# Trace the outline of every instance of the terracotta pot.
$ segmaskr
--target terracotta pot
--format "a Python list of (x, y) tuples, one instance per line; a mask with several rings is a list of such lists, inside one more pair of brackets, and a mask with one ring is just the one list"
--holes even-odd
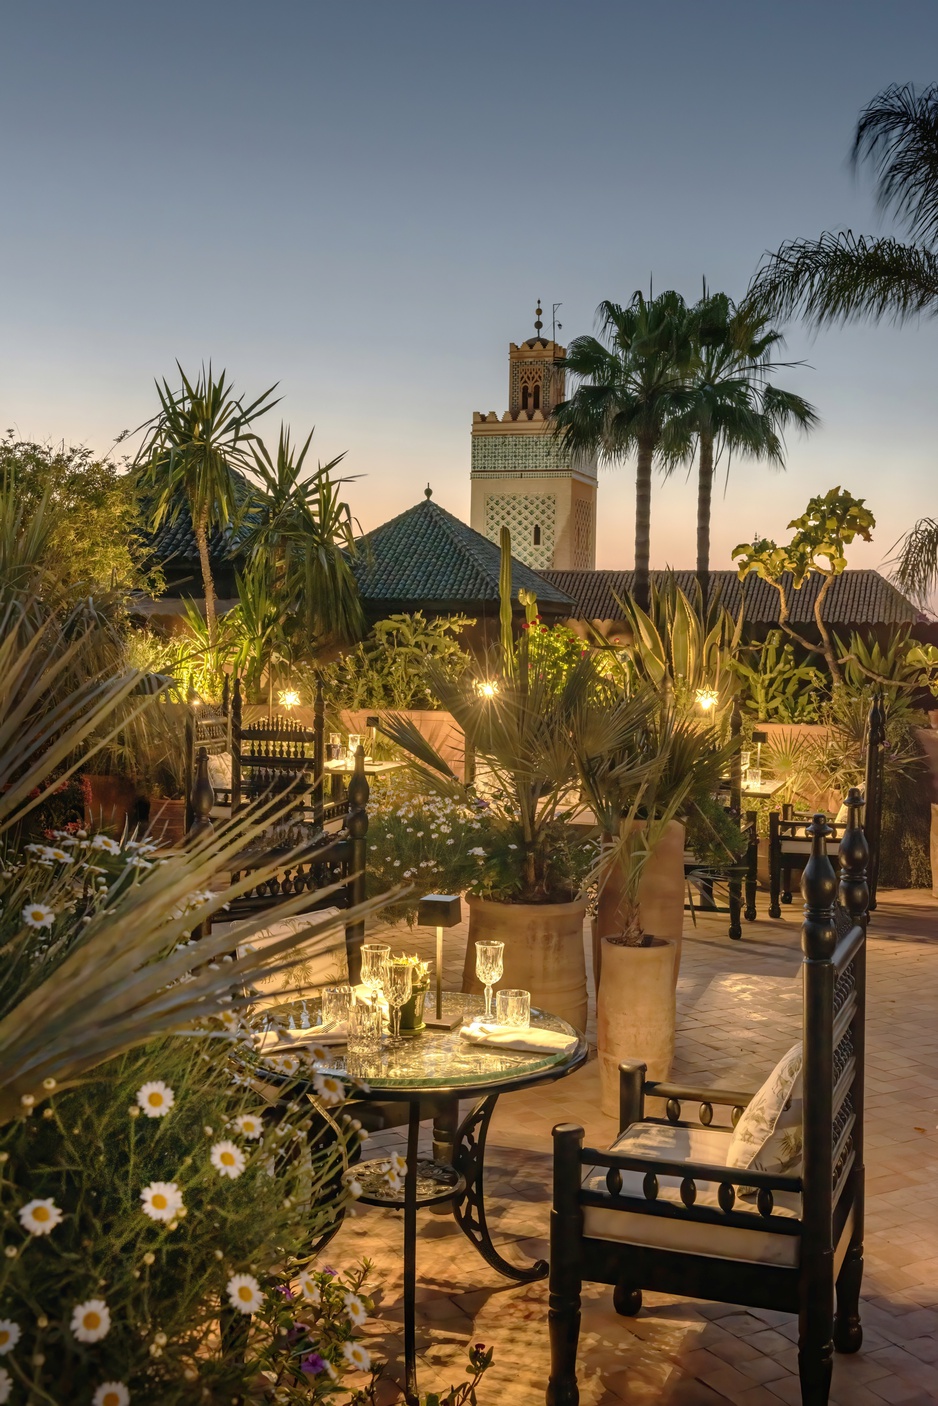
[(499, 903), (469, 895), (469, 928), (463, 979), (463, 991), (479, 992), (484, 989), (475, 974), (475, 941), (500, 941), (504, 943), (504, 973), (499, 986), (529, 990), (531, 994), (531, 1004), (566, 1020), (578, 1031), (585, 1031), (587, 1016), (587, 994), (583, 936), (586, 900), (557, 904), (525, 904)]
[[(667, 826), (659, 842), (645, 864), (639, 885), (642, 925), (645, 931), (674, 944), (674, 965), (673, 980), (676, 985), (679, 970), (683, 928), (686, 887), (684, 875), (685, 830), (682, 824), (673, 820)], [(603, 945), (601, 939), (620, 933), (624, 926), (621, 913), (622, 897), (622, 880), (620, 871), (614, 868), (610, 873), (599, 896), (597, 918), (597, 936), (600, 940), (594, 947), (594, 975), (598, 991), (602, 972)]]
[(182, 844), (186, 835), (186, 801), (179, 800), (155, 799), (151, 802), (150, 831), (154, 838), (163, 848), (174, 848)]
[(619, 1117), (619, 1063), (628, 1058), (647, 1063), (647, 1079), (666, 1080), (673, 1060), (675, 1043), (675, 994), (673, 974), (676, 963), (675, 943), (671, 940), (654, 938), (648, 947), (628, 947), (605, 940), (601, 942), (603, 978), (597, 1001), (597, 1027), (601, 1088), (601, 1107), (604, 1114)]
[(135, 783), (124, 777), (111, 775), (86, 774), (91, 799), (87, 809), (87, 824), (90, 829), (105, 829), (118, 835), (122, 834), (125, 828), (131, 828), (134, 822), (137, 791)]

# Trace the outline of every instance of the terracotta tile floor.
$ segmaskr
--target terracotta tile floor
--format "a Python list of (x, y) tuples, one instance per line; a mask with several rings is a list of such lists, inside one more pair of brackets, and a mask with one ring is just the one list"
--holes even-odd
[[(938, 1403), (938, 903), (925, 893), (884, 893), (870, 933), (867, 1128), (868, 1200), (863, 1312), (864, 1345), (860, 1355), (836, 1358), (832, 1399), (839, 1406)], [(585, 1286), (579, 1365), (582, 1406), (661, 1402), (671, 1406), (769, 1406), (798, 1402), (795, 1320), (787, 1315), (649, 1294), (637, 1319), (618, 1318), (603, 1287)], [(676, 1077), (749, 1088), (797, 1037), (800, 1020), (798, 906), (791, 906), (780, 921), (745, 925), (742, 943), (728, 941), (725, 916), (700, 917), (685, 933), (678, 998)], [(495, 1345), (495, 1364), (481, 1388), (480, 1406), (535, 1406), (543, 1401), (548, 1368), (546, 1283), (515, 1287), (487, 1267), (447, 1215), (421, 1212), (418, 1239), (418, 1336), (422, 1390), (437, 1390), (461, 1379), (467, 1343)], [(598, 1068), (595, 1062), (555, 1085), (503, 1098), (493, 1120), (486, 1163), (488, 1215), (496, 1241), (510, 1258), (545, 1256), (549, 1200), (551, 1127), (562, 1120), (584, 1124), (590, 1142), (607, 1145), (617, 1129), (598, 1112)], [(362, 1207), (327, 1251), (329, 1262), (344, 1265), (368, 1254), (383, 1288), (373, 1349), (389, 1359), (389, 1376), (400, 1375), (401, 1223), (397, 1213)], [(447, 985), (459, 987), (465, 928), (447, 934)], [(394, 932), (394, 946), (429, 953), (432, 934)], [(374, 1137), (368, 1152), (400, 1143), (400, 1133)]]

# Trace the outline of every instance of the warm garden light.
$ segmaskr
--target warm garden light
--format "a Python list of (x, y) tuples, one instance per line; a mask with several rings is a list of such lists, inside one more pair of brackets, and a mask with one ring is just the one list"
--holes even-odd
[(492, 680), (480, 680), (475, 685), (478, 695), (483, 698), (488, 699), (494, 698), (498, 692), (498, 686), (496, 682)]
[(298, 692), (293, 689), (286, 689), (279, 692), (278, 699), (280, 705), (288, 709), (298, 706), (300, 702), (300, 698)]
[(696, 689), (696, 701), (703, 711), (708, 712), (719, 702), (719, 694), (715, 689), (709, 688)]

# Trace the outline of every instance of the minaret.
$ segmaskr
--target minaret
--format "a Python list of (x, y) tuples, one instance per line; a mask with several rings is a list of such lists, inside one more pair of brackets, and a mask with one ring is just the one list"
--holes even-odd
[(554, 437), (548, 422), (553, 407), (565, 397), (565, 374), (559, 364), (566, 349), (542, 336), (542, 307), (537, 304), (534, 336), (520, 346), (509, 344), (509, 408), (500, 419), (495, 412), (473, 414), (471, 437), (471, 526), (497, 543), (503, 524), (511, 530), (512, 554), (535, 569), (595, 569), (597, 473), (595, 459), (573, 458)]

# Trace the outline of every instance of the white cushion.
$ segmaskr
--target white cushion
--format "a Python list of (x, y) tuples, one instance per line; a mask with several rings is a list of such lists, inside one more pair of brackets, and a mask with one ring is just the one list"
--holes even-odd
[[(723, 1224), (708, 1224), (675, 1216), (591, 1206), (584, 1207), (584, 1236), (693, 1254), (787, 1267), (798, 1266), (800, 1253), (800, 1236), (769, 1232), (755, 1206), (738, 1198), (733, 1210), (752, 1217), (752, 1229)], [(714, 1128), (685, 1128), (641, 1123), (631, 1126), (613, 1145), (613, 1151), (650, 1159), (694, 1162), (724, 1167), (732, 1135), (729, 1130)], [(800, 1194), (773, 1192), (775, 1215), (798, 1219), (802, 1213)], [(658, 1204), (672, 1204), (682, 1210), (679, 1177), (659, 1176)], [(643, 1172), (622, 1171), (622, 1195), (643, 1200)], [(697, 1196), (695, 1205), (719, 1209), (717, 1184), (696, 1180)], [(584, 1180), (584, 1188), (608, 1194), (605, 1169), (590, 1169)]]
[(208, 779), (213, 788), (219, 790), (230, 790), (232, 783), (232, 759), (230, 751), (216, 754), (208, 754), (207, 763)]
[(768, 1173), (800, 1175), (803, 1155), (803, 1102), (802, 1089), (803, 1045), (799, 1041), (781, 1058), (764, 1083), (747, 1105), (733, 1133), (726, 1160), (728, 1166), (753, 1169)]
[[(237, 947), (238, 956), (243, 956), (250, 948), (261, 949), (293, 933), (300, 933), (311, 924), (333, 916), (337, 919), (335, 927), (319, 933), (297, 946), (297, 957), (301, 958), (305, 947), (309, 949), (309, 955), (300, 961), (296, 967), (266, 978), (251, 978), (251, 985), (262, 994), (264, 1005), (275, 1004), (303, 987), (305, 995), (311, 994), (309, 989), (347, 981), (348, 973), (344, 920), (341, 910), (331, 907), (282, 919), (255, 933), (248, 943)], [(213, 922), (212, 936), (234, 928), (237, 924)]]
[[(780, 838), (781, 854), (809, 855), (812, 853), (812, 841), (808, 839), (798, 839), (782, 835)], [(829, 856), (834, 857), (839, 853), (840, 840), (827, 840), (826, 848)]]

